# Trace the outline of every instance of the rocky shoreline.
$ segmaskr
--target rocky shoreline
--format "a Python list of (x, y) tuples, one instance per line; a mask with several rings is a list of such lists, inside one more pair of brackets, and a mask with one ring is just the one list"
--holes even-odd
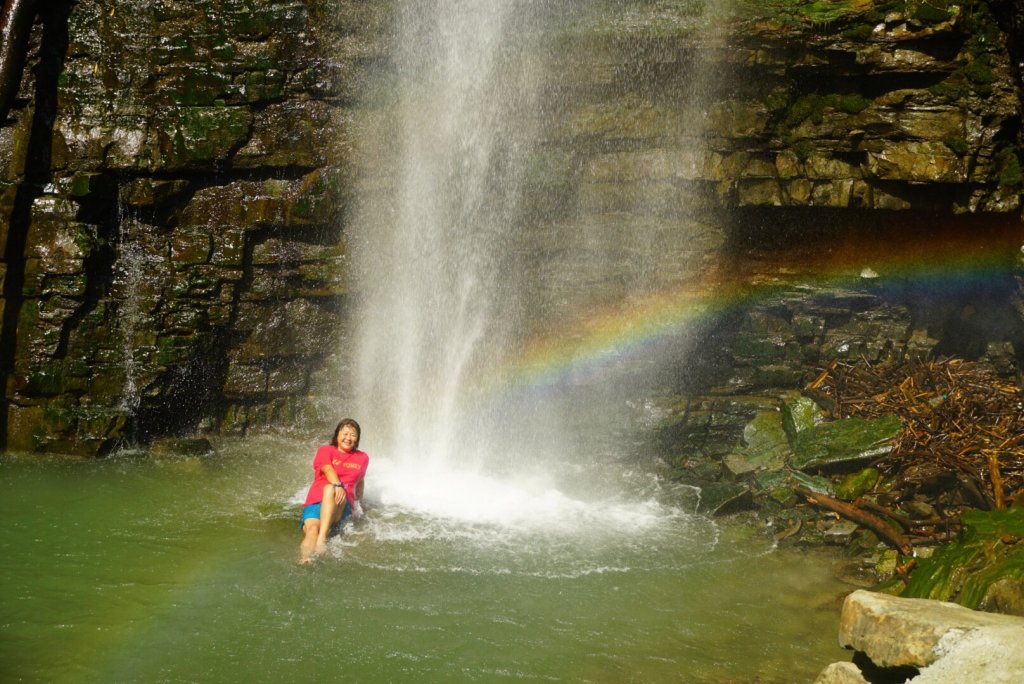
[[(758, 412), (743, 431), (742, 443), (728, 452), (714, 470), (701, 466), (676, 469), (675, 476), (701, 487), (700, 511), (714, 515), (742, 512), (780, 545), (841, 546), (850, 558), (851, 575), (861, 584), (904, 596), (955, 601), (968, 607), (1024, 615), (1024, 508), (1020, 504), (1024, 471), (1024, 454), (1019, 385), (987, 368), (957, 359), (931, 359), (860, 367), (832, 364), (797, 393), (782, 397), (777, 408)], [(706, 471), (716, 473), (713, 481), (697, 482)]]
[(1020, 385), (1014, 373), (999, 373), (990, 365), (935, 357), (876, 363), (832, 363), (808, 379), (801, 389), (779, 397), (777, 405), (758, 412), (744, 427), (742, 441), (709, 467), (708, 462), (677, 468), (675, 476), (692, 483), (712, 472), (715, 478), (702, 484), (701, 511), (741, 518), (783, 546), (839, 546), (850, 561), (841, 572), (846, 581), (863, 588), (847, 596), (841, 617), (840, 644), (857, 652), (852, 662), (834, 663), (821, 674), (817, 684), (873, 684), (883, 682), (1017, 682), (1024, 676), (1024, 661), (1013, 649), (1024, 634), (1024, 440)]

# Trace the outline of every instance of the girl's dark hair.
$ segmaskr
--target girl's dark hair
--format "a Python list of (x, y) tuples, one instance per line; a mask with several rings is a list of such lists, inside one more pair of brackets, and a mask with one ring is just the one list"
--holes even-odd
[(339, 422), (332, 435), (330, 442), (331, 446), (338, 447), (338, 434), (343, 427), (349, 426), (354, 428), (357, 434), (356, 441), (353, 448), (358, 448), (361, 435), (361, 429), (358, 423), (354, 419), (346, 418)]

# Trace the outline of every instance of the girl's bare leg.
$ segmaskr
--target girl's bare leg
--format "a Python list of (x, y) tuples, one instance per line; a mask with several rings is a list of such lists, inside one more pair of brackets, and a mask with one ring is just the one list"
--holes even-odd
[(303, 532), (304, 536), (300, 546), (300, 558), (299, 562), (302, 564), (307, 564), (311, 562), (316, 546), (321, 521), (314, 519), (305, 519), (303, 526)]
[(319, 531), (316, 539), (314, 552), (318, 555), (326, 550), (326, 539), (331, 527), (334, 523), (334, 514), (337, 507), (334, 500), (335, 496), (335, 488), (330, 483), (324, 487), (323, 498), (321, 502), (321, 514), (319, 524)]

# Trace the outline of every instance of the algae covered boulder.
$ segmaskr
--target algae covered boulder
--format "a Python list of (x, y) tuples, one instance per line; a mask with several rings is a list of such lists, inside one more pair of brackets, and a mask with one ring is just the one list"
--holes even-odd
[(808, 397), (799, 397), (793, 400), (784, 403), (782, 413), (783, 425), (787, 434), (791, 439), (795, 439), (800, 433), (823, 423), (825, 419), (821, 409), (814, 400)]
[(889, 415), (875, 419), (850, 418), (821, 424), (800, 432), (793, 443), (794, 454), (790, 464), (800, 470), (854, 465), (860, 462), (871, 460), (890, 452), (895, 438), (901, 430), (901, 421), (897, 416)]
[(880, 479), (880, 474), (878, 470), (872, 467), (869, 467), (845, 476), (835, 488), (836, 497), (843, 500), (849, 501), (853, 501), (872, 489), (873, 489)]
[(744, 429), (743, 440), (745, 445), (727, 456), (723, 462), (729, 472), (736, 476), (760, 470), (779, 470), (784, 466), (791, 453), (791, 449), (783, 423), (783, 414), (777, 411), (765, 411), (758, 413)]

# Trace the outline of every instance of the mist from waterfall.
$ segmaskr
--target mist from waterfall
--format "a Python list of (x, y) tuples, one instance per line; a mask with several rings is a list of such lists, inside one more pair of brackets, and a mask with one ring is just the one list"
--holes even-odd
[[(351, 410), (373, 434), (374, 449), (395, 464), (388, 483), (403, 497), (459, 517), (505, 518), (544, 507), (535, 495), (553, 491), (597, 498), (622, 490), (622, 466), (613, 477), (591, 466), (622, 456), (613, 440), (624, 439), (624, 387), (615, 381), (583, 388), (590, 379), (566, 373), (552, 385), (538, 385), (509, 370), (522, 361), (524, 342), (540, 334), (567, 341), (582, 334), (575, 327), (587, 312), (611, 302), (626, 303), (686, 272), (695, 253), (688, 230), (647, 213), (660, 208), (639, 186), (632, 204), (609, 218), (570, 211), (562, 223), (537, 211), (530, 195), (546, 164), (571, 168), (578, 153), (545, 139), (553, 110), (562, 107), (561, 94), (578, 88), (572, 69), (584, 68), (588, 57), (551, 49), (551, 22), (592, 12), (590, 6), (563, 0), (435, 0), (398, 3), (392, 57), (362, 124), (360, 193), (349, 231), (357, 302), (348, 345), (356, 350), (343, 380), (351, 386)], [(493, 481), (513, 475), (523, 488), (510, 492)], [(480, 495), (465, 505), (450, 498), (451, 489)], [(610, 427), (602, 445), (595, 447), (595, 434)], [(618, 350), (602, 350), (613, 365)]]
[(359, 415), (378, 430), (387, 430), (387, 450), (424, 463), (444, 463), (456, 452), (468, 458), (500, 448), (491, 442), (486, 399), (471, 399), (481, 372), (510, 350), (521, 315), (519, 272), (508, 246), (517, 225), (522, 172), (533, 138), (529, 116), (538, 81), (528, 50), (529, 20), (536, 2), (441, 0), (399, 3), (395, 61), (396, 94), (388, 130), (380, 144), (392, 148), (394, 176), (386, 180), (383, 193), (366, 199), (356, 225), (354, 251), (360, 301), (353, 378)]

